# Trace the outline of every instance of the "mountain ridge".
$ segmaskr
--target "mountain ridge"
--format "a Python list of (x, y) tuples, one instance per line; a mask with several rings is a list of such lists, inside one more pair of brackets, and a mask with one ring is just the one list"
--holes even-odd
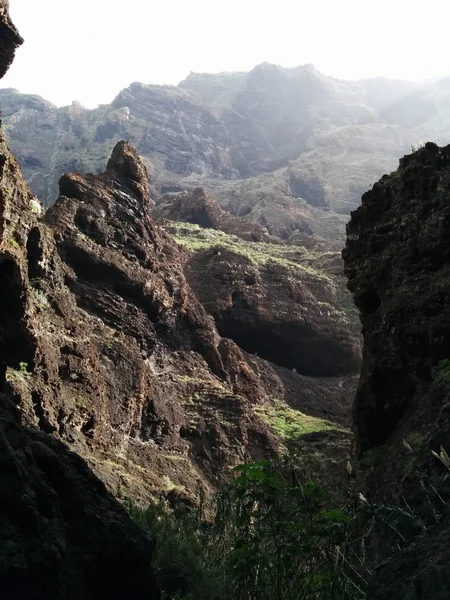
[[(97, 172), (117, 141), (122, 138), (129, 139), (146, 159), (156, 187), (168, 184), (189, 186), (189, 178), (194, 179), (197, 187), (209, 182), (217, 186), (221, 181), (246, 179), (275, 172), (278, 168), (288, 168), (290, 160), (297, 164), (298, 180), (308, 180), (307, 171), (312, 169), (316, 181), (324, 185), (324, 176), (316, 172), (326, 159), (316, 147), (318, 135), (325, 136), (322, 148), (330, 143), (326, 136), (339, 139), (344, 153), (334, 168), (350, 167), (358, 158), (360, 150), (352, 146), (352, 137), (359, 131), (362, 146), (368, 147), (374, 129), (388, 123), (377, 111), (404, 99), (412, 90), (428, 88), (408, 82), (383, 82), (384, 99), (380, 99), (380, 80), (349, 82), (324, 76), (310, 65), (286, 69), (264, 62), (247, 73), (207, 74), (191, 74), (177, 86), (158, 86), (135, 82), (117, 94), (110, 104), (87, 110), (75, 101), (69, 106), (58, 108), (37, 96), (20, 94), (10, 89), (0, 90), (6, 127), (11, 145), (16, 153), (34, 192), (51, 204), (56, 196), (58, 178), (65, 171)], [(349, 208), (356, 205), (363, 190), (386, 171), (396, 166), (396, 161), (419, 136), (416, 131), (396, 132), (386, 128), (379, 133), (388, 146), (379, 148), (377, 157), (357, 177), (355, 192), (345, 187), (339, 197), (349, 197), (346, 205), (341, 199), (333, 201), (334, 193), (326, 194), (321, 203), (335, 211), (348, 214)], [(307, 203), (316, 201), (305, 186), (298, 186), (287, 194), (293, 197), (301, 191)], [(39, 153), (33, 139), (43, 131), (45, 135)], [(339, 177), (332, 174), (332, 188), (340, 189)], [(36, 172), (38, 168), (44, 171), (45, 177)], [(347, 160), (345, 153), (354, 154)], [(290, 183), (290, 173), (285, 180)]]

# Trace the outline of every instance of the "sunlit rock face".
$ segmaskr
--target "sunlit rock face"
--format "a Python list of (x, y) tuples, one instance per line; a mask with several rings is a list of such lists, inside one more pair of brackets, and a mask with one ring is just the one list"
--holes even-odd
[[(288, 70), (265, 62), (246, 73), (192, 74), (177, 86), (162, 86), (133, 83), (109, 103), (90, 111), (76, 102), (60, 109), (38, 96), (20, 94), (15, 90), (0, 90), (0, 97), (10, 142), (32, 190), (48, 205), (56, 201), (59, 177), (66, 172), (101, 173), (115, 144), (122, 139), (130, 140), (149, 168), (153, 201), (170, 191), (192, 191), (200, 186), (213, 194), (225, 210), (267, 228), (270, 234), (286, 239), (298, 232), (323, 238), (341, 248), (344, 242), (345, 223), (351, 210), (358, 205), (362, 193), (383, 174), (394, 169), (400, 156), (420, 138), (445, 136), (448, 130), (446, 90), (425, 89), (425, 115), (419, 124), (399, 117), (413, 112), (414, 100), (423, 89), (417, 85), (387, 80), (341, 81), (322, 75), (311, 64)], [(432, 99), (437, 108), (426, 110)]]
[[(0, 131), (0, 436), (2, 472), (0, 487), (0, 584), (4, 598), (54, 599), (85, 598), (141, 596), (158, 599), (160, 595), (150, 567), (154, 543), (130, 519), (123, 507), (116, 501), (83, 460), (51, 433), (56, 431), (48, 399), (61, 391), (52, 382), (52, 372), (57, 371), (57, 363), (45, 372), (44, 356), (51, 343), (41, 327), (46, 298), (43, 291), (33, 287), (32, 279), (57, 267), (44, 261), (52, 256), (52, 238), (37, 218), (43, 209), (24, 181), (17, 163), (6, 145), (4, 134)], [(8, 16), (8, 2), (0, 1), (0, 74), (5, 73), (21, 40)]]

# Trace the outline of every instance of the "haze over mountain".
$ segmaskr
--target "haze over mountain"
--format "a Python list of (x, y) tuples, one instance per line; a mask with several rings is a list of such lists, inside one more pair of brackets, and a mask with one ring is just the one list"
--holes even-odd
[(1, 85), (16, 88), (22, 92), (39, 94), (58, 105), (68, 105), (75, 99), (91, 109), (101, 103), (108, 103), (133, 81), (158, 84), (177, 84), (191, 72), (249, 71), (257, 64), (265, 61), (289, 67), (311, 63), (328, 76), (349, 79), (383, 76), (393, 78), (420, 79), (450, 74), (447, 59), (445, 4), (442, 0), (429, 0), (426, 5), (405, 0), (369, 2), (354, 0), (318, 0), (309, 3), (280, 0), (274, 5), (253, 0), (210, 3), (202, 0), (151, 3), (140, 0), (130, 0), (125, 4), (119, 0), (79, 0), (75, 5), (67, 0), (14, 0), (11, 7), (13, 18), (27, 42), (19, 51), (14, 65)]
[(37, 96), (25, 95), (10, 89), (0, 90), (0, 100), (9, 141), (34, 192), (49, 205), (57, 197), (57, 181), (65, 171), (100, 172), (114, 145), (122, 138), (132, 142), (148, 165), (154, 200), (168, 191), (191, 190), (200, 186), (207, 188), (229, 212), (261, 224), (272, 234), (286, 239), (300, 233), (327, 239), (336, 248), (341, 247), (344, 237), (344, 225), (350, 210), (356, 207), (364, 190), (381, 176), (395, 169), (401, 156), (423, 139), (445, 144), (450, 138), (450, 77), (428, 84), (383, 78), (347, 81), (325, 76), (310, 64), (287, 69), (263, 62), (248, 72), (222, 73), (214, 75), (192, 73), (177, 86), (162, 86), (134, 83), (120, 92), (112, 102), (90, 110), (77, 103), (60, 108)]

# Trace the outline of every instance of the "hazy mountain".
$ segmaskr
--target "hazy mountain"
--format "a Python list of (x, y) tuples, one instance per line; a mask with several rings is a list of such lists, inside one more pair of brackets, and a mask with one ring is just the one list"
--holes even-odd
[(121, 138), (131, 140), (147, 163), (155, 197), (166, 192), (203, 186), (215, 193), (223, 206), (232, 212), (263, 224), (272, 233), (286, 237), (297, 230), (318, 233), (317, 209), (346, 215), (358, 204), (362, 192), (380, 176), (395, 169), (399, 158), (414, 144), (424, 139), (431, 139), (441, 143), (450, 137), (450, 79), (426, 84), (382, 78), (346, 82), (325, 76), (309, 64), (289, 70), (264, 62), (248, 73), (191, 74), (176, 87), (132, 83), (109, 104), (90, 110), (75, 102), (71, 106), (58, 108), (40, 97), (22, 94), (12, 89), (0, 90), (0, 102), (9, 141), (34, 192), (48, 204), (56, 199), (58, 178), (66, 171), (99, 172), (114, 144)]

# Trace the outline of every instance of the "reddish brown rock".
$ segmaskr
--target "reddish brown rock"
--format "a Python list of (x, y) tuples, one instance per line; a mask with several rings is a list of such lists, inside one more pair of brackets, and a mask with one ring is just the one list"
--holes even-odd
[(277, 238), (270, 236), (266, 228), (256, 223), (231, 215), (222, 209), (215, 198), (202, 188), (197, 188), (193, 191), (164, 195), (158, 200), (152, 212), (154, 218), (158, 220), (167, 219), (173, 221), (179, 221), (196, 224), (202, 227), (219, 230), (236, 236), (244, 240), (256, 242), (269, 241), (276, 243)]
[(275, 260), (259, 264), (251, 259), (253, 249), (249, 246), (249, 256), (245, 256), (226, 247), (220, 245), (196, 254), (186, 264), (186, 273), (189, 281), (202, 303), (214, 318), (220, 335), (233, 339), (243, 349), (302, 375), (327, 377), (357, 373), (359, 366), (359, 340), (344, 312), (339, 310), (339, 287), (333, 278), (311, 268), (286, 260), (282, 263)]
[(31, 391), (21, 390), (23, 410), (29, 422), (58, 435), (84, 456), (112, 490), (122, 490), (145, 503), (157, 494), (165, 494), (176, 488), (181, 496), (194, 498), (200, 483), (207, 491), (227, 474), (227, 466), (242, 462), (246, 456), (249, 431), (260, 430), (261, 442), (254, 456), (276, 451), (267, 427), (252, 414), (251, 404), (262, 396), (257, 385), (247, 398), (239, 395), (246, 385), (233, 351), (218, 348), (220, 339), (212, 322), (186, 282), (182, 267), (184, 255), (167, 234), (156, 226), (151, 217), (147, 175), (134, 150), (122, 141), (116, 147), (103, 175), (65, 175), (60, 180), (61, 196), (45, 216), (45, 222), (27, 239), (30, 283), (36, 300), (33, 328), (39, 331), (40, 342), (29, 380)]

